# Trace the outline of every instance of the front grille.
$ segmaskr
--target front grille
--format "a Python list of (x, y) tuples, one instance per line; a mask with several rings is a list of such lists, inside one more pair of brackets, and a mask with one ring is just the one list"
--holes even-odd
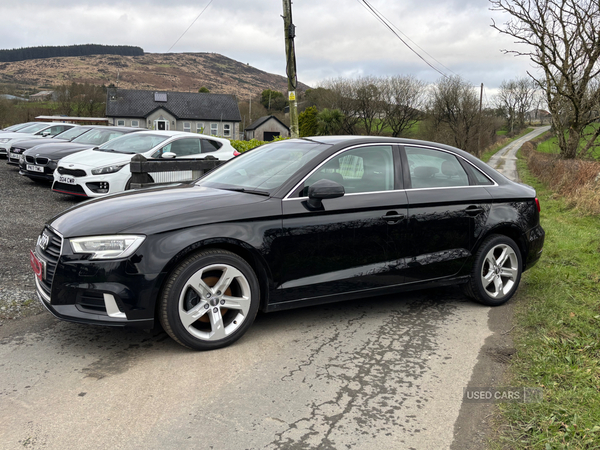
[(75, 177), (84, 177), (87, 175), (85, 171), (81, 169), (70, 169), (60, 166), (57, 169), (58, 173), (62, 174), (63, 175), (69, 175)]
[(82, 187), (78, 185), (74, 185), (56, 182), (53, 183), (52, 190), (54, 191), (76, 195), (83, 196), (87, 196), (87, 195)]
[(50, 158), (44, 157), (34, 157), (26, 154), (25, 159), (27, 163), (42, 165), (46, 165), (48, 163), (49, 159)]
[(47, 247), (45, 249), (40, 246), (38, 242), (36, 246), (36, 254), (45, 261), (46, 268), (45, 277), (40, 283), (40, 286), (48, 296), (50, 296), (52, 284), (59, 258), (61, 254), (63, 241), (61, 236), (48, 227), (46, 227), (43, 232), (49, 238)]

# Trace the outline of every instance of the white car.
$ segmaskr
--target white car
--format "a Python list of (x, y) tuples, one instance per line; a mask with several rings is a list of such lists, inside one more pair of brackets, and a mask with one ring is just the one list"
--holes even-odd
[[(220, 160), (232, 159), (235, 150), (227, 139), (179, 131), (142, 131), (123, 136), (110, 141), (96, 148), (79, 152), (61, 159), (54, 173), (53, 191), (82, 197), (99, 197), (128, 190), (131, 177), (130, 162), (134, 154), (142, 154), (146, 159), (203, 158), (210, 155)], [(155, 182), (172, 181), (180, 181), (184, 179), (181, 172), (177, 172), (174, 178), (158, 179), (157, 174), (152, 174)], [(187, 174), (191, 177), (191, 171)]]
[(0, 134), (0, 155), (8, 157), (10, 149), (12, 144), (20, 140), (28, 139), (34, 139), (54, 136), (78, 125), (63, 123), (58, 123), (38, 122), (13, 132), (4, 132)]

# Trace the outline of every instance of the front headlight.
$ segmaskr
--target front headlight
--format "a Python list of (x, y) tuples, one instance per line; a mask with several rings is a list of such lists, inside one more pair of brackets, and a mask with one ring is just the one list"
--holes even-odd
[(114, 165), (93, 169), (91, 171), (93, 175), (99, 175), (113, 173), (118, 172), (121, 168), (125, 166), (127, 164), (122, 164), (120, 165)]
[(12, 139), (6, 138), (2, 138), (4, 139), (0, 139), (0, 143), (6, 143), (10, 141)]
[(91, 259), (109, 259), (126, 258), (133, 254), (139, 247), (145, 239), (145, 236), (135, 235), (115, 235), (111, 236), (100, 236), (69, 239), (74, 253), (92, 254)]

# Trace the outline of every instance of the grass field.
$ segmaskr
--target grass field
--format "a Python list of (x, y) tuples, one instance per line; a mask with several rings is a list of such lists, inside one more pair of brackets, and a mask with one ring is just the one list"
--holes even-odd
[(524, 275), (517, 299), (513, 337), (517, 349), (510, 371), (510, 385), (543, 388), (544, 396), (542, 403), (520, 404), (501, 404), (497, 426), (498, 433), (489, 446), (494, 449), (600, 449), (600, 217), (581, 214), (567, 207), (566, 202), (530, 175), (524, 162), (519, 160), (519, 171), (522, 181), (536, 187), (541, 205), (541, 222), (547, 233), (543, 255), (539, 263)]
[[(540, 143), (537, 148), (537, 152), (552, 154), (560, 154), (560, 149), (558, 143), (558, 138), (554, 137), (544, 142)], [(596, 139), (596, 143), (599, 147), (594, 150), (590, 156), (596, 160), (600, 160), (600, 138)], [(591, 125), (586, 128), (586, 133), (592, 133), (595, 127), (600, 126), (600, 125), (596, 124), (595, 125)]]

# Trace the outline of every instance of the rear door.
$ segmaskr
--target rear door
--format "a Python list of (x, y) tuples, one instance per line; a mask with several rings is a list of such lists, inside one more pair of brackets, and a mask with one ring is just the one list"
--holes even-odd
[(407, 145), (401, 150), (404, 163), (405, 184), (408, 202), (408, 219), (409, 249), (411, 259), (406, 274), (406, 282), (426, 281), (454, 275), (458, 273), (472, 252), (479, 233), (486, 221), (491, 205), (491, 196), (484, 187), (480, 185), (466, 161), (450, 151), (433, 147)]

